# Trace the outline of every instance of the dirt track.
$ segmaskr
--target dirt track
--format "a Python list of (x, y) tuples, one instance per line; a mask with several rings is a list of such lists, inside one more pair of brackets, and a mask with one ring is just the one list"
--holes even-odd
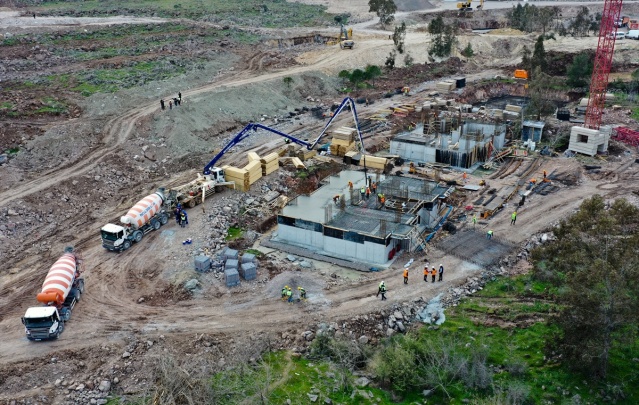
[[(186, 248), (178, 242), (190, 236), (188, 229), (178, 228), (172, 221), (160, 232), (149, 233), (141, 244), (122, 254), (108, 253), (101, 247), (97, 230), (104, 224), (104, 218), (115, 216), (122, 207), (115, 206), (97, 219), (73, 218), (64, 223), (65, 228), (43, 238), (70, 240), (81, 250), (85, 262), (87, 291), (74, 313), (62, 338), (54, 342), (35, 344), (27, 341), (18, 319), (32, 302), (44, 272), (59, 253), (55, 251), (25, 257), (19, 261), (9, 262), (9, 270), (0, 275), (0, 329), (3, 333), (0, 343), (0, 364), (20, 375), (26, 365), (44, 361), (63, 352), (91, 353), (106, 345), (122, 348), (133, 338), (141, 340), (165, 335), (184, 343), (184, 351), (197, 334), (237, 336), (259, 333), (278, 335), (285, 331), (294, 335), (320, 322), (343, 321), (422, 297), (426, 300), (454, 285), (461, 284), (482, 270), (473, 264), (433, 251), (428, 256), (432, 263), (444, 262), (447, 269), (444, 283), (432, 284), (421, 281), (421, 264), (424, 257), (417, 257), (407, 286), (402, 284), (401, 265), (411, 257), (402, 256), (389, 271), (363, 274), (359, 279), (350, 281), (344, 276), (338, 284), (327, 289), (331, 278), (315, 270), (284, 273), (275, 280), (247, 283), (252, 291), (237, 293), (212, 280), (201, 294), (191, 299), (175, 302), (165, 289), (172, 280), (170, 269), (191, 269), (191, 262), (177, 263), (175, 259)], [(602, 193), (611, 197), (626, 196), (639, 185), (634, 157), (625, 157), (604, 166), (613, 175), (596, 180), (584, 177), (578, 185), (566, 187), (551, 195), (531, 197), (519, 214), (517, 227), (511, 227), (504, 211), (488, 223), (497, 235), (517, 245), (570, 214), (582, 200), (596, 193)], [(100, 145), (79, 160), (56, 168), (0, 193), (1, 206), (30, 197), (35, 198), (71, 179), (78, 178), (117, 153), (141, 121), (149, 119), (159, 108), (155, 99), (110, 119), (102, 128)], [(344, 68), (344, 54), (335, 48), (306, 54), (297, 59), (302, 65), (287, 70), (263, 72), (253, 70), (260, 60), (252, 60), (244, 70), (228, 74), (208, 84), (184, 91), (183, 96), (191, 100), (205, 100), (221, 89), (234, 88), (311, 71), (335, 71)], [(361, 65), (360, 61), (383, 58), (392, 44), (371, 31), (361, 37), (353, 51), (347, 55), (355, 66)], [(285, 278), (304, 277), (318, 287), (308, 288), (309, 300), (305, 305), (291, 306), (280, 301), (277, 294)], [(573, 159), (547, 159), (539, 169), (582, 172), (581, 165)], [(375, 296), (377, 283), (384, 278), (389, 288), (389, 300), (382, 304)], [(14, 385), (0, 394), (0, 401), (31, 395), (28, 391), (18, 394)], [(197, 209), (190, 214), (191, 228), (204, 226), (205, 216)], [(494, 185), (513, 183), (521, 173), (520, 169), (503, 180), (493, 180)], [(409, 36), (409, 44), (424, 46), (424, 35), (417, 34)], [(206, 203), (207, 208), (216, 204), (217, 195)], [(346, 274), (348, 270), (334, 269), (338, 274)], [(139, 303), (140, 297), (156, 297)]]

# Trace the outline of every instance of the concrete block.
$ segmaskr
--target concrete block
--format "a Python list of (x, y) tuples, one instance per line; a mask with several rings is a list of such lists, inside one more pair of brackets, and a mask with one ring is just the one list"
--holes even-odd
[(255, 263), (256, 259), (256, 257), (254, 254), (248, 253), (244, 253), (241, 258), (241, 263)]
[(225, 276), (225, 280), (226, 284), (227, 287), (231, 287), (236, 286), (240, 284), (240, 278), (237, 269), (228, 269), (224, 271)]
[(225, 269), (237, 269), (239, 266), (239, 261), (235, 259), (227, 259), (225, 263)]
[(236, 250), (228, 248), (227, 248), (222, 252), (223, 259), (238, 259), (239, 255), (239, 252)]
[(194, 260), (194, 266), (196, 271), (201, 272), (208, 272), (211, 268), (211, 261), (209, 257), (208, 256), (200, 255), (201, 256), (196, 256)]
[(239, 270), (240, 275), (246, 280), (252, 280), (256, 278), (257, 276), (257, 268), (255, 264), (251, 263), (242, 263)]

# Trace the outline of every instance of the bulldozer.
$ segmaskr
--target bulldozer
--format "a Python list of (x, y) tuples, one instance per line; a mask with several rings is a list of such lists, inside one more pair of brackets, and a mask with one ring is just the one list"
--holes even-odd
[(468, 0), (464, 2), (458, 2), (457, 5), (457, 9), (459, 9), (459, 11), (472, 11), (472, 5), (471, 7), (472, 0)]
[(340, 47), (342, 49), (348, 48), (346, 49), (353, 49), (354, 43), (352, 39), (352, 28), (347, 30), (342, 23), (340, 30), (340, 35), (339, 39)]

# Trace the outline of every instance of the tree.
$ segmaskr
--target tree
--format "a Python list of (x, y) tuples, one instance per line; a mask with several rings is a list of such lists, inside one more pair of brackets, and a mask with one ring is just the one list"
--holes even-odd
[(567, 75), (568, 77), (567, 84), (572, 87), (581, 87), (579, 88), (587, 87), (589, 83), (589, 79), (592, 73), (593, 66), (591, 61), (587, 54), (581, 53), (574, 57), (573, 62), (567, 69)]
[(293, 80), (292, 78), (287, 76), (283, 78), (283, 82), (286, 84), (287, 88), (291, 88), (290, 87), (293, 82)]
[(529, 96), (530, 100), (526, 109), (527, 114), (535, 117), (536, 120), (540, 121), (542, 116), (546, 116), (552, 114), (556, 108), (554, 104), (547, 97), (548, 91), (552, 85), (552, 78), (541, 71), (540, 67), (537, 67), (533, 70), (532, 77), (529, 82)]
[(435, 35), (443, 33), (445, 24), (441, 15), (439, 15), (429, 23), (428, 28), (428, 32), (433, 35)]
[(413, 65), (414, 63), (414, 59), (410, 53), (411, 52), (407, 52), (404, 58), (404, 63), (405, 67), (409, 67)]
[(360, 69), (354, 69), (349, 78), (350, 82), (354, 84), (355, 88), (357, 88), (359, 83), (360, 83), (365, 80), (365, 72)]
[(374, 65), (367, 65), (364, 72), (365, 74), (365, 80), (372, 80), (373, 87), (375, 82), (375, 78), (379, 77), (382, 73), (381, 69), (378, 66)]
[(570, 32), (573, 37), (583, 37), (588, 35), (588, 31), (590, 28), (591, 23), (591, 19), (588, 8), (584, 6), (582, 6), (575, 17), (570, 26)]
[(527, 46), (524, 45), (522, 51), (522, 60), (521, 64), (524, 69), (530, 72), (532, 71), (531, 54), (531, 53)]
[(474, 51), (472, 47), (470, 41), (465, 48), (461, 51), (461, 55), (467, 58), (471, 58), (474, 54)]
[(531, 67), (533, 71), (538, 67), (539, 67), (543, 73), (547, 70), (547, 66), (546, 55), (543, 42), (544, 42), (544, 38), (540, 35), (537, 39), (534, 49), (531, 61)]
[(392, 37), (394, 42), (395, 48), (399, 54), (403, 54), (405, 49), (404, 45), (406, 33), (406, 26), (404, 22), (399, 26), (394, 27), (394, 33)]
[(389, 69), (392, 70), (395, 66), (395, 62), (396, 56), (397, 54), (395, 50), (392, 50), (387, 57), (385, 62), (385, 66)]
[(455, 29), (453, 25), (444, 25), (443, 30), (439, 33), (434, 36), (431, 47), (429, 51), (430, 54), (439, 57), (445, 57), (450, 55), (457, 41)]
[(369, 12), (375, 12), (380, 19), (380, 23), (383, 29), (394, 20), (394, 13), (398, 10), (393, 0), (369, 0)]
[(554, 19), (556, 15), (558, 7), (547, 7), (545, 8), (539, 8), (536, 17), (536, 21), (541, 28), (542, 32), (542, 35), (545, 35), (547, 29)]
[(599, 379), (606, 377), (612, 351), (629, 339), (633, 340), (636, 336), (636, 325), (639, 320), (639, 294), (636, 284), (639, 274), (639, 255), (635, 254), (639, 242), (639, 209), (622, 198), (609, 204), (598, 194), (582, 203), (577, 213), (570, 218), (562, 221), (554, 231), (556, 241), (533, 251), (534, 277), (550, 281), (558, 287), (563, 309), (556, 322), (561, 331), (554, 346), (563, 356), (568, 366), (579, 369)]
[(349, 71), (347, 70), (343, 70), (339, 72), (338, 77), (341, 78), (345, 83), (345, 81), (350, 79), (350, 75), (351, 75)]

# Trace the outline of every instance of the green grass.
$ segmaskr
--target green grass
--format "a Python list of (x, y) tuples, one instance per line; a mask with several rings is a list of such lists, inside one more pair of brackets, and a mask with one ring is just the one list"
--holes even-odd
[(46, 97), (41, 101), (44, 105), (38, 109), (33, 112), (37, 114), (40, 113), (59, 115), (68, 111), (68, 107), (66, 103), (56, 100), (51, 97)]
[(0, 103), (0, 110), (9, 110), (14, 108), (15, 106), (13, 103), (5, 101)]
[(637, 121), (639, 121), (639, 107), (636, 107), (632, 109), (631, 118)]
[(258, 250), (254, 249), (248, 249), (243, 252), (255, 255), (257, 257), (263, 256), (264, 254), (264, 253)]
[(243, 233), (242, 229), (235, 227), (229, 227), (227, 231), (227, 235), (224, 240), (231, 241), (237, 239), (241, 237)]
[(280, 0), (244, 0), (240, 2), (231, 2), (224, 0), (183, 0), (178, 2), (166, 0), (149, 1), (145, 0), (132, 0), (125, 3), (113, 0), (87, 0), (80, 2), (53, 1), (42, 4), (39, 8), (41, 13), (54, 15), (65, 14), (77, 16), (88, 15), (94, 16), (99, 15), (104, 16), (120, 14), (142, 16), (155, 16), (167, 18), (180, 18), (203, 19), (214, 22), (251, 26), (272, 27), (313, 26), (324, 25), (328, 23), (334, 23), (333, 16), (325, 12), (326, 8), (322, 6), (310, 5)]

